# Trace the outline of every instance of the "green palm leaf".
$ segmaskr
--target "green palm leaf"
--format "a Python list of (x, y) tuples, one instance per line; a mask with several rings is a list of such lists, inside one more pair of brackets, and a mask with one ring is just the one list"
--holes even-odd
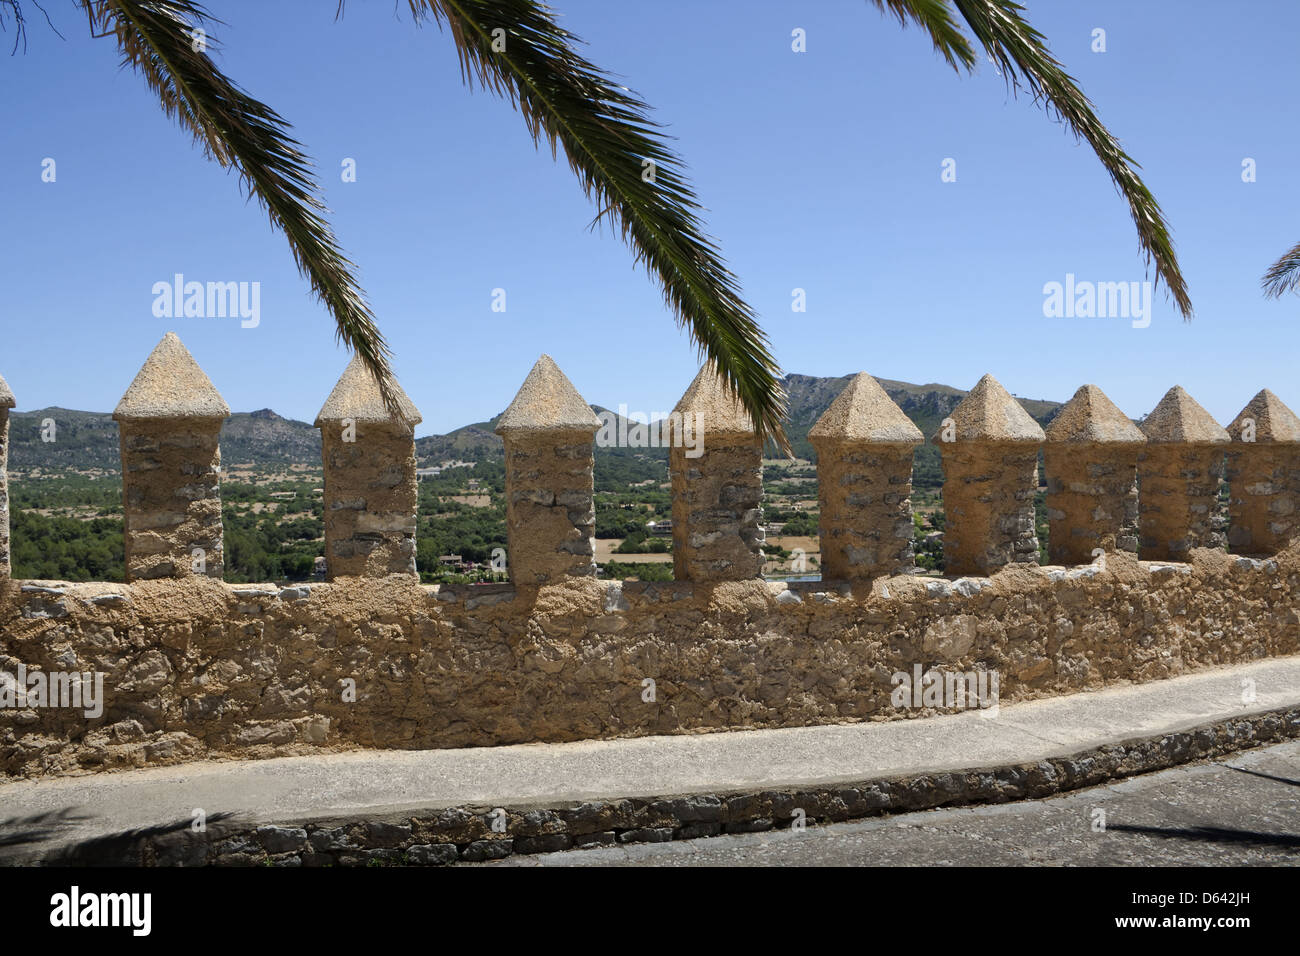
[(1027, 88), (1035, 100), (1063, 120), (1072, 132), (1091, 146), (1128, 205), (1147, 262), (1154, 265), (1158, 282), (1162, 279), (1183, 318), (1192, 318), (1192, 307), (1186, 284), (1178, 265), (1163, 211), (1136, 171), (1140, 168), (1096, 116), (1093, 105), (1047, 48), (1044, 36), (1022, 17), (1024, 7), (1012, 0), (872, 0), (880, 10), (894, 13), (903, 22), (911, 21), (928, 32), (934, 45), (956, 69), (972, 70), (976, 59), (969, 43), (958, 31), (948, 6), (959, 13), (994, 64), (1000, 69), (1013, 89)]
[(336, 320), (338, 337), (357, 352), (378, 381), (388, 410), (401, 417), (402, 410), (392, 384), (388, 350), (353, 273), (355, 266), (341, 251), (329, 225), (308, 160), (290, 134), (290, 125), (273, 110), (238, 87), (217, 68), (202, 45), (194, 42), (194, 28), (220, 23), (198, 4), (184, 0), (78, 0), (88, 15), (93, 33), (115, 37), (124, 62), (140, 74), (158, 97), (165, 112), (193, 134), (208, 156), (224, 167), (238, 169), (244, 189), (264, 206), (273, 225), (285, 233), (300, 272)]
[(679, 159), (671, 152), (640, 97), (612, 80), (576, 52), (577, 39), (557, 26), (548, 9), (532, 0), (408, 0), (415, 20), (446, 24), (456, 45), (464, 78), (511, 100), (536, 142), (547, 141), (554, 157), (561, 148), (584, 190), (601, 211), (594, 222), (609, 220), (660, 284), (668, 304), (710, 362), (735, 391), (760, 432), (788, 452), (784, 431), (785, 395), (778, 379), (779, 369), (753, 312), (741, 297), (735, 276), (726, 268), (714, 243), (703, 233), (698, 204)]
[(1265, 293), (1268, 297), (1277, 298), (1289, 291), (1293, 291), (1300, 287), (1300, 243), (1289, 250), (1270, 267), (1263, 278), (1262, 283)]

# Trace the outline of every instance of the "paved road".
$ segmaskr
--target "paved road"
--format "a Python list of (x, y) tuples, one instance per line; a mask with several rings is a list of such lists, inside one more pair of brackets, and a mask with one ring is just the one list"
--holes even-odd
[[(859, 822), (807, 827), (803, 832), (786, 831), (513, 857), (486, 866), (593, 865), (640, 866), (965, 865), (1300, 865), (1300, 740), (1038, 801), (983, 807), (933, 810)], [(1104, 811), (1105, 832), (1093, 831), (1098, 811)]]

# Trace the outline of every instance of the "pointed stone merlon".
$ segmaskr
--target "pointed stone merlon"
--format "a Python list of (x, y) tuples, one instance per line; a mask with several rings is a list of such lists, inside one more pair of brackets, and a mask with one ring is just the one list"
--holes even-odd
[(853, 378), (807, 435), (816, 450), (819, 491), (821, 572), (823, 580), (855, 581), (908, 572), (914, 567), (913, 524), (910, 499), (914, 450), (925, 438), (873, 377), (864, 372)]
[(167, 333), (152, 352), (112, 414), (119, 426), (123, 481), (126, 573), (127, 581), (195, 575), (221, 578), (223, 571), (222, 517), (219, 484), (219, 432), (231, 410), (175, 333)]
[(1011, 563), (1037, 564), (1039, 547), (1035, 529), (1034, 500), (1038, 485), (1038, 450), (1045, 438), (1042, 429), (1024, 409), (991, 375), (985, 375), (945, 420), (931, 440), (940, 448), (944, 473), (943, 498), (945, 515), (944, 548), (946, 573), (988, 575)]
[(1227, 428), (1233, 442), (1227, 448), (1226, 475), (1230, 489), (1228, 542), (1233, 552), (1254, 555), (1272, 555), (1284, 550), (1300, 536), (1300, 437), (1300, 419), (1272, 392), (1266, 389), (1255, 396)]
[(10, 530), (8, 500), (7, 458), (9, 427), (9, 412), (15, 405), (15, 399), (7, 383), (0, 376), (0, 579), (9, 577), (11, 572), (10, 553)]
[(509, 577), (516, 585), (537, 586), (595, 574), (594, 543), (593, 443), (601, 421), (549, 355), (541, 355), (494, 429), (503, 439), (505, 454)]
[(1049, 523), (1048, 559), (1054, 564), (1086, 564), (1094, 560), (1093, 550), (1138, 552), (1138, 500), (1136, 473), (1138, 455), (1147, 438), (1095, 384), (1081, 387), (1047, 427), (1043, 461), (1047, 485), (1046, 506)]
[(395, 381), (390, 381), (402, 413), (395, 416), (385, 405), (378, 382), (355, 353), (313, 423), (321, 430), (324, 477), (325, 564), (329, 581), (345, 577), (417, 576), (416, 564), (417, 484), (414, 428), (422, 419), (414, 404)]
[(754, 579), (762, 574), (764, 532), (762, 524), (762, 444), (752, 421), (735, 394), (710, 366), (702, 369), (670, 415), (668, 424), (670, 472), (673, 498), (672, 511), (674, 573), (677, 580), (700, 582)]
[(1216, 525), (1219, 490), (1225, 471), (1224, 453), (1231, 437), (1186, 391), (1175, 385), (1140, 425), (1148, 441), (1139, 456), (1140, 556), (1143, 560), (1187, 561), (1192, 547), (1223, 547), (1227, 538)]

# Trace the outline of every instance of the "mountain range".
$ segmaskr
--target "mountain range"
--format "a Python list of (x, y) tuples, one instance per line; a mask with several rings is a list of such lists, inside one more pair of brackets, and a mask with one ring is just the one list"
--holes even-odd
[[(109, 414), (53, 408), (11, 413), (9, 464), (16, 471), (73, 469), (116, 472), (120, 464), (117, 426)], [(320, 432), (308, 423), (282, 417), (268, 408), (252, 412), (234, 414), (224, 423), (220, 440), (223, 464), (319, 465), (320, 459)], [(814, 457), (806, 434), (853, 376), (825, 377), (791, 374), (783, 379), (789, 400), (787, 433), (798, 458)], [(502, 440), (492, 431), (499, 417), (467, 425), (443, 435), (425, 436), (416, 440), (417, 457), (423, 467), (448, 460), (478, 461), (503, 458)], [(879, 378), (881, 386), (928, 438), (968, 392), (941, 384), (920, 385)], [(1055, 401), (1019, 399), (1030, 415), (1045, 426), (1062, 406)], [(666, 458), (666, 449), (596, 448), (596, 455), (623, 457), (641, 454), (654, 458)], [(917, 475), (938, 469), (938, 450), (928, 445), (917, 449)], [(50, 418), (55, 423), (54, 441), (42, 440), (42, 424)], [(592, 405), (598, 413), (605, 409)]]

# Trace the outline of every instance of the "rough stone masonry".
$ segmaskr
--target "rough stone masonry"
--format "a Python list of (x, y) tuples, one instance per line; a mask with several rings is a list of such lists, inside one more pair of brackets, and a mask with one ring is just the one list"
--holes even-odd
[(593, 437), (601, 422), (550, 356), (542, 354), (495, 428), (504, 440), (507, 493), (508, 570), (512, 581), (526, 586), (553, 583), (571, 576), (595, 576), (594, 543), (595, 522)]
[(1137, 458), (1147, 438), (1095, 385), (1084, 385), (1061, 410), (1045, 432), (1044, 467), (1047, 484), (1046, 508), (1049, 521), (1049, 559), (1056, 564), (1080, 564), (1092, 562), (1094, 550), (1138, 552), (1138, 497), (1136, 479)]
[(389, 382), (398, 399), (400, 413), (395, 415), (385, 406), (378, 383), (358, 357), (354, 356), (319, 412), (315, 424), (321, 430), (324, 473), (324, 519), (327, 576), (331, 579), (350, 576), (416, 575), (417, 484), (414, 428), (422, 419), (417, 409), (396, 381)]
[(10, 552), (8, 482), (8, 468), (7, 463), (9, 427), (9, 411), (16, 405), (14, 396), (7, 383), (0, 376), (0, 579), (8, 578), (10, 571)]
[(119, 403), (112, 417), (119, 423), (122, 464), (126, 575), (128, 580), (203, 575), (220, 579), (223, 572), (223, 534), (219, 482), (220, 455), (218, 445), (220, 427), (231, 410), (175, 334), (168, 332), (153, 351)]
[(910, 499), (914, 448), (925, 440), (921, 432), (902, 412), (875, 379), (863, 372), (854, 378), (807, 434), (817, 453), (822, 576), (836, 580), (868, 580), (876, 576), (903, 573), (914, 566), (913, 523)]
[(945, 515), (944, 555), (946, 571), (956, 574), (989, 574), (1010, 563), (1037, 564), (1039, 549), (1034, 520), (1034, 497), (1038, 487), (1038, 449), (1045, 437), (1041, 428), (991, 374), (983, 376), (931, 439), (941, 450), (944, 475), (943, 496)]
[(1000, 698), (1007, 702), (1174, 676), (1201, 668), (1300, 653), (1300, 548), (1263, 561), (1195, 548), (1186, 564), (1148, 563), (1119, 551), (1104, 564), (1069, 569), (1012, 564), (990, 578), (887, 577), (853, 589), (814, 582), (791, 586), (761, 581), (649, 584), (577, 578), (546, 586), (423, 586), (402, 575), (300, 586), (230, 585), (206, 578), (83, 584), (7, 581), (0, 588), (0, 669), (102, 671), (107, 702), (99, 719), (61, 708), (0, 709), (0, 766), (6, 774), (54, 774), (151, 765), (207, 757), (256, 757), (362, 747), (435, 748), (895, 719), (937, 713), (933, 708), (893, 708), (891, 675), (918, 665), (959, 672), (983, 669), (1000, 674)]
[[(675, 408), (671, 417), (669, 462), (672, 490), (673, 558), (675, 578), (686, 581), (703, 582), (752, 579), (761, 575), (765, 534), (762, 524), (762, 444), (752, 420), (737, 398), (711, 367), (702, 369)], [(682, 433), (693, 424), (703, 453), (691, 458), (692, 443)]]

